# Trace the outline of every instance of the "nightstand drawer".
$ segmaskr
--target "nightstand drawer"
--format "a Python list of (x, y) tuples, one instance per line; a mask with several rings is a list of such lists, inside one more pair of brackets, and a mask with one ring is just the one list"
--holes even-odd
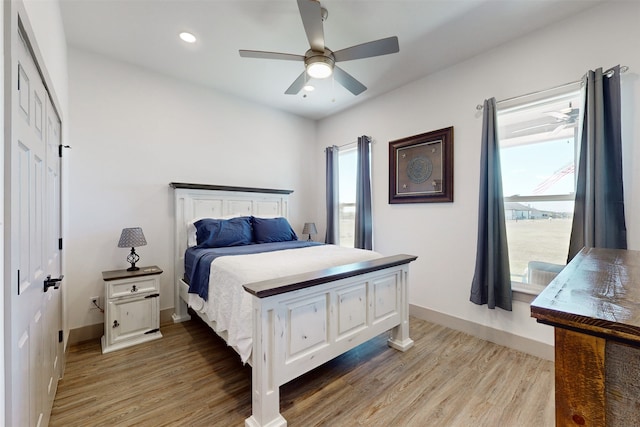
[(136, 280), (114, 281), (110, 282), (108, 287), (109, 291), (108, 298), (116, 298), (130, 296), (134, 296), (141, 293), (150, 292), (158, 292), (158, 279), (155, 277), (143, 277)]

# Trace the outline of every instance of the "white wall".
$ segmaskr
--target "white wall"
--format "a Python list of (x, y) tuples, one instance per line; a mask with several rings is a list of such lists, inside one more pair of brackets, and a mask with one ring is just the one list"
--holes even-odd
[[(640, 28), (637, 23), (640, 12), (640, 2), (616, 2), (604, 5), (517, 40), (377, 98), (338, 115), (320, 121), (318, 125), (318, 153), (325, 146), (347, 142), (362, 134), (371, 135), (375, 142), (372, 147), (374, 230), (375, 249), (385, 254), (408, 253), (420, 257), (411, 266), (410, 302), (418, 306), (549, 344), (553, 343), (552, 328), (537, 323), (531, 318), (529, 304), (515, 301), (512, 313), (469, 303), (470, 286), (473, 276), (476, 249), (481, 117), (475, 107), (487, 98), (505, 99), (579, 80), (587, 70), (621, 64), (629, 66), (631, 71), (622, 77), (624, 121), (624, 174), (626, 197), (628, 240), (630, 249), (640, 249), (640, 228), (635, 220), (640, 214), (640, 151), (637, 147), (640, 133), (640, 81)], [(388, 205), (388, 141), (454, 125), (454, 203)], [(324, 180), (317, 180), (317, 217), (324, 216)], [(318, 154), (317, 164), (324, 165), (324, 158)]]
[(291, 226), (300, 234), (304, 222), (314, 220), (310, 191), (317, 174), (314, 162), (308, 162), (309, 151), (315, 148), (315, 122), (268, 109), (101, 56), (74, 49), (69, 49), (71, 138), (68, 156), (71, 167), (69, 173), (69, 237), (65, 252), (67, 259), (66, 280), (71, 287), (69, 321), (71, 329), (103, 322), (102, 314), (88, 310), (90, 296), (103, 295), (102, 271), (125, 268), (128, 250), (116, 247), (122, 227), (142, 226), (148, 245), (136, 249), (141, 258), (139, 266), (158, 264), (165, 272), (161, 277), (161, 309), (173, 307), (173, 195), (169, 182), (186, 182), (295, 190), (290, 199)]
[(68, 109), (68, 81), (67, 58), (67, 46), (60, 9), (59, 0), (25, 0), (24, 5), (33, 28), (38, 46), (42, 54), (47, 72), (54, 85), (50, 90), (57, 99), (59, 111), (63, 123)]
[[(0, 317), (0, 402), (6, 402), (5, 395), (5, 342), (5, 325), (4, 321), (5, 313), (5, 306), (4, 291), (0, 291), (0, 313), (3, 313)], [(0, 247), (0, 258), (2, 262), (0, 265), (0, 277), (4, 279), (4, 211), (4, 196), (0, 203), (0, 211), (3, 213), (0, 216), (0, 238), (3, 243)], [(0, 41), (4, 47), (5, 40), (4, 27), (4, 4), (0, 9)], [(0, 131), (4, 141), (5, 130), (4, 125), (4, 102), (0, 106), (0, 115), (3, 119), (0, 125)], [(0, 80), (4, 82), (5, 49), (2, 49), (2, 67), (0, 67)], [(0, 406), (0, 425), (4, 425), (5, 403)], [(4, 166), (3, 167), (3, 172), (0, 176), (0, 188), (4, 190)], [(4, 165), (4, 153), (5, 149), (3, 144), (3, 148), (0, 152), (0, 164)], [(4, 100), (4, 83), (0, 87), (0, 97)]]

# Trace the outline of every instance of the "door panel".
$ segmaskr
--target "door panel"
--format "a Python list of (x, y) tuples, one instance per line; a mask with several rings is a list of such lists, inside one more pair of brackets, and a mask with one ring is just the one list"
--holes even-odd
[(30, 342), (29, 331), (25, 330), (18, 338), (15, 354), (17, 356), (13, 361), (11, 374), (24, 379), (23, 381), (13, 382), (11, 397), (13, 400), (13, 419), (28, 420), (30, 412), (30, 398), (29, 394), (30, 386), (30, 380), (29, 376), (30, 368)]
[(19, 413), (14, 413), (12, 425), (37, 426), (43, 415), (42, 393), (38, 391), (42, 370), (41, 359), (43, 342), (41, 322), (42, 314), (43, 288), (37, 284), (43, 283), (42, 237), (36, 235), (42, 232), (44, 175), (43, 170), (46, 153), (46, 149), (42, 135), (35, 126), (36, 99), (43, 99), (46, 93), (34, 63), (24, 44), (20, 43), (18, 61), (19, 77), (17, 98), (20, 102), (18, 108), (12, 108), (22, 117), (12, 123), (13, 139), (16, 143), (16, 153), (12, 153), (12, 160), (17, 160), (17, 170), (11, 170), (11, 187), (13, 192), (11, 200), (11, 223), (19, 223), (19, 234), (12, 239), (11, 254), (20, 254), (17, 262), (19, 282), (18, 292), (11, 297), (11, 331), (26, 341), (20, 346), (13, 343), (11, 363), (17, 363), (21, 366), (19, 371), (24, 377), (15, 376), (12, 368), (12, 385), (28, 396), (25, 402), (16, 402)]
[[(58, 278), (61, 274), (61, 252), (59, 242), (61, 234), (61, 185), (59, 147), (61, 143), (61, 124), (48, 97), (46, 98), (46, 127), (45, 134), (46, 152), (45, 201), (43, 222), (46, 226), (43, 235), (43, 251), (46, 267), (46, 274)], [(45, 294), (45, 298), (43, 310), (45, 314), (44, 332), (44, 339), (48, 341), (45, 347), (44, 362), (46, 383), (44, 388), (45, 402), (45, 418), (48, 424), (48, 414), (53, 404), (58, 381), (62, 374), (61, 365), (64, 350), (63, 343), (59, 340), (58, 331), (62, 330), (61, 291), (51, 288)]]
[[(31, 221), (32, 201), (30, 195), (29, 185), (31, 174), (32, 165), (31, 159), (32, 155), (29, 147), (20, 141), (18, 141), (13, 154), (16, 166), (12, 172), (13, 177), (18, 178), (14, 185), (16, 196), (11, 199), (12, 204), (19, 212), (19, 216), (12, 218), (16, 226), (11, 230), (17, 233), (16, 239), (20, 242), (27, 242), (30, 238), (32, 219)], [(18, 246), (18, 258), (17, 262), (18, 272), (17, 276), (18, 280), (18, 294), (25, 293), (30, 286), (33, 278), (29, 273), (31, 271), (30, 264), (30, 245), (26, 244)]]

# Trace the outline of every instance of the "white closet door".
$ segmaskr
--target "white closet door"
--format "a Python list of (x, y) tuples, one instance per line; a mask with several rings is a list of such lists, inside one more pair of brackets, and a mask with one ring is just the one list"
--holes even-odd
[(8, 378), (12, 389), (6, 394), (9, 425), (22, 426), (47, 426), (60, 370), (62, 348), (58, 341), (58, 332), (61, 328), (61, 316), (60, 291), (52, 288), (44, 293), (44, 282), (48, 275), (58, 278), (61, 268), (58, 241), (60, 234), (60, 161), (58, 155), (60, 136), (60, 122), (52, 106), (36, 65), (23, 38), (17, 37), (13, 40), (16, 45), (14, 62), (17, 75), (13, 76), (13, 91), (10, 151), (9, 201), (10, 249), (8, 254), (11, 276), (9, 303)]
[[(59, 278), (61, 274), (61, 174), (59, 148), (61, 144), (61, 123), (48, 96), (47, 99), (46, 141), (45, 212), (45, 257), (47, 274), (54, 278)], [(57, 388), (58, 381), (62, 373), (64, 350), (62, 337), (59, 333), (62, 329), (62, 291), (51, 288), (44, 295), (43, 310), (45, 317), (45, 329), (43, 338), (46, 340), (43, 366), (45, 370), (45, 389), (41, 391), (45, 394), (45, 418), (48, 425), (48, 420)]]

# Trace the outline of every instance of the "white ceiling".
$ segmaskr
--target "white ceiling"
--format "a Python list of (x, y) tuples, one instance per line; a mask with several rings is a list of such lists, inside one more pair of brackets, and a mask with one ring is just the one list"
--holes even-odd
[[(238, 49), (274, 51), (304, 55), (309, 46), (295, 0), (60, 0), (66, 36), (70, 46), (95, 52), (171, 76), (205, 86), (270, 107), (313, 119), (319, 119), (391, 90), (593, 6), (602, 0), (322, 0), (329, 14), (324, 24), (325, 45), (334, 51), (358, 44), (395, 35), (399, 37), (400, 53), (339, 63), (342, 68), (369, 88), (356, 97), (331, 79), (317, 82), (315, 91), (304, 97), (302, 90), (297, 96), (283, 93), (303, 70), (303, 62), (240, 58)], [(192, 32), (199, 40), (193, 45), (184, 44), (177, 36), (182, 31)]]

